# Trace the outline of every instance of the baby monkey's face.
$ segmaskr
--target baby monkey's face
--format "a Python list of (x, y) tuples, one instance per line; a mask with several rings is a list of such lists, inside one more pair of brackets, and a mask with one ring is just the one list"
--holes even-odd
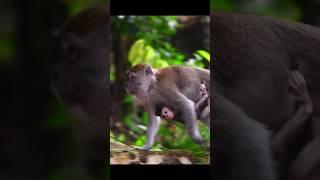
[(168, 120), (170, 120), (174, 119), (174, 115), (173, 111), (172, 111), (168, 108), (167, 107), (163, 107), (161, 113), (161, 118)]

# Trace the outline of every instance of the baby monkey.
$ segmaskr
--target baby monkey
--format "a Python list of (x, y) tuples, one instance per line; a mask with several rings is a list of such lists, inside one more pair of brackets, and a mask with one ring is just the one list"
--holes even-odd
[[(201, 82), (200, 87), (200, 94), (201, 98), (200, 99), (195, 105), (195, 110), (198, 117), (210, 127), (210, 120), (209, 122), (210, 116), (210, 102), (206, 86), (205, 86), (204, 82)], [(168, 120), (171, 120), (175, 118), (175, 112), (169, 108), (165, 106), (163, 106), (161, 112), (161, 118)]]

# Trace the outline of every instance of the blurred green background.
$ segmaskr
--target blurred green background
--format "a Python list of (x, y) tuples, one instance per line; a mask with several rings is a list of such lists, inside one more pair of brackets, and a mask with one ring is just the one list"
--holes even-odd
[(320, 25), (320, 1), (316, 0), (211, 0), (210, 7), (211, 5), (211, 10), (217, 10), (234, 12), (238, 12), (256, 14), (276, 17), (286, 19), (294, 20), (318, 26)]
[[(111, 70), (110, 74), (112, 103), (110, 125), (111, 129), (110, 136), (110, 141), (114, 142), (118, 141), (139, 147), (144, 145), (146, 138), (147, 113), (141, 107), (135, 104), (133, 97), (128, 94), (125, 89), (125, 82), (127, 81), (126, 72), (131, 66), (140, 63), (148, 63), (154, 68), (160, 68), (172, 65), (187, 65), (205, 68), (209, 68), (210, 64), (210, 55), (209, 51), (210, 45), (210, 35), (209, 16), (112, 16), (111, 31), (112, 37), (110, 57), (110, 66)], [(177, 149), (191, 151), (200, 158), (202, 154), (209, 153), (205, 149), (192, 142), (187, 133), (183, 124), (172, 121), (162, 121), (162, 125), (159, 131), (157, 140), (154, 148), (158, 150)], [(201, 133), (209, 142), (209, 133), (208, 128), (201, 124)]]

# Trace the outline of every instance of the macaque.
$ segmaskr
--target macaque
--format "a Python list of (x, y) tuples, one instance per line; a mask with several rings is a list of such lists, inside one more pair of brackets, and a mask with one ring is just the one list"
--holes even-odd
[(106, 149), (105, 142), (107, 122), (109, 115), (109, 89), (108, 83), (109, 79), (107, 75), (109, 74), (108, 60), (109, 22), (110, 17), (108, 7), (102, 6), (94, 6), (83, 11), (69, 19), (58, 34), (61, 47), (60, 58), (54, 70), (52, 80), (52, 86), (53, 90), (59, 99), (63, 101), (71, 111), (76, 120), (73, 125), (74, 135), (76, 140), (75, 157), (75, 165), (79, 171), (79, 179), (89, 179), (89, 177), (98, 177), (99, 180), (105, 176), (105, 159), (101, 159), (105, 154)]
[[(285, 127), (290, 125), (289, 121), (295, 121), (295, 114), (300, 117), (298, 121), (303, 121), (305, 115), (298, 115), (305, 110), (294, 109), (294, 99), (288, 89), (292, 69), (298, 69), (305, 79), (313, 106), (313, 110), (310, 131), (306, 131), (295, 141), (300, 141), (299, 145), (291, 146), (289, 159), (285, 162), (279, 161), (278, 166), (291, 167), (295, 165), (295, 170), (289, 170), (297, 175), (290, 176), (290, 180), (319, 179), (320, 164), (320, 145), (319, 136), (320, 128), (318, 119), (320, 110), (320, 29), (306, 24), (279, 20), (273, 18), (250, 15), (219, 12), (211, 12), (211, 52), (213, 56), (213, 77), (214, 86), (212, 95), (213, 103), (213, 113), (212, 128), (215, 133), (212, 144), (215, 149), (213, 169), (218, 171), (216, 180), (225, 179), (231, 180), (242, 179), (251, 180), (256, 179), (273, 180), (278, 178), (274, 176), (266, 176), (270, 171), (274, 172), (276, 164), (272, 161), (273, 157), (268, 154), (271, 147), (270, 138), (266, 138), (268, 133), (275, 134), (274, 139)], [(287, 178), (289, 169), (283, 170), (275, 174), (284, 174)]]
[[(197, 116), (198, 117), (203, 121), (207, 124), (206, 125), (210, 127), (210, 104), (209, 106), (210, 100), (204, 83), (201, 83), (200, 86), (200, 93), (201, 99), (195, 104), (195, 108)], [(161, 111), (161, 118), (168, 120), (170, 120), (174, 119), (175, 116), (173, 111), (167, 107), (163, 107)]]
[(189, 134), (192, 140), (197, 143), (203, 145), (204, 141), (200, 134), (196, 120), (195, 103), (201, 98), (199, 93), (200, 83), (202, 80), (209, 88), (210, 75), (210, 71), (205, 69), (188, 67), (189, 66), (174, 66), (158, 69), (152, 69), (150, 65), (146, 64), (137, 64), (128, 71), (129, 80), (127, 84), (127, 88), (130, 94), (136, 96), (138, 100), (144, 104), (144, 109), (148, 112), (149, 120), (147, 132), (147, 141), (145, 145), (142, 149), (145, 150), (149, 150), (153, 145), (160, 123), (160, 117), (156, 115), (156, 110), (158, 106), (167, 107), (175, 111), (179, 111), (179, 116), (186, 125)]

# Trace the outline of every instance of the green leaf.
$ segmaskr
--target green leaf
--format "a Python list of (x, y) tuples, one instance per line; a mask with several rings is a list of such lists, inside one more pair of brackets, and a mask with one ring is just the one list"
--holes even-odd
[(123, 102), (124, 103), (132, 103), (134, 99), (135, 98), (131, 95), (126, 94), (124, 97)]
[(122, 133), (118, 136), (118, 140), (121, 140), (119, 141), (124, 142), (126, 138), (126, 136)]
[(161, 68), (169, 66), (168, 62), (167, 62), (163, 60), (157, 60), (157, 62), (156, 60), (154, 64), (153, 62), (153, 67), (157, 68)]
[(135, 63), (137, 58), (138, 59), (144, 52), (145, 40), (141, 39), (138, 40), (131, 46), (128, 56), (129, 63), (130, 61), (134, 66), (134, 61)]
[(195, 52), (210, 62), (210, 55), (207, 51), (203, 50), (199, 50)]
[(115, 136), (111, 130), (110, 133), (110, 137), (115, 137)]
[(144, 59), (146, 63), (151, 63), (155, 57), (156, 55), (154, 48), (149, 45), (144, 48), (145, 55), (144, 53), (143, 59)]
[(135, 143), (136, 146), (140, 146), (144, 145), (144, 144), (146, 140), (146, 136), (142, 136), (138, 138)]
[(210, 4), (211, 8), (211, 9), (216, 10), (234, 11), (235, 9), (235, 3), (231, 0), (211, 0)]
[(148, 122), (148, 113), (146, 112), (144, 112), (142, 117), (142, 121), (141, 121), (145, 126)]
[(138, 125), (137, 126), (137, 127), (145, 131), (147, 130), (147, 127), (144, 125), (140, 125), (142, 124)]

